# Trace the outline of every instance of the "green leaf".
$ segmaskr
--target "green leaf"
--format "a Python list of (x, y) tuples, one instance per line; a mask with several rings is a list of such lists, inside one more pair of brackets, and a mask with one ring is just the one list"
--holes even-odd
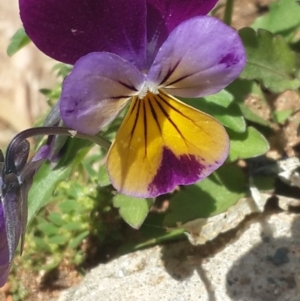
[(261, 117), (251, 110), (248, 106), (243, 103), (240, 103), (239, 106), (243, 114), (246, 119), (257, 124), (259, 124), (263, 126), (267, 126), (269, 127), (271, 126), (270, 122), (267, 121)]
[(65, 235), (54, 235), (56, 236), (49, 237), (48, 242), (49, 244), (53, 244), (62, 245), (67, 243), (68, 241), (69, 243), (69, 237)]
[(63, 167), (55, 169), (51, 168), (49, 163), (44, 163), (41, 167), (35, 176), (33, 184), (29, 192), (28, 203), (28, 223), (29, 223), (37, 211), (44, 206), (51, 200), (53, 192), (56, 186), (60, 181), (64, 180), (69, 177), (71, 170), (71, 166)]
[(269, 150), (269, 146), (268, 142), (262, 134), (253, 127), (248, 127), (246, 133), (241, 133), (229, 132), (230, 140), (230, 150), (229, 159), (234, 162), (236, 159), (244, 159), (249, 158), (256, 157), (265, 153)]
[(89, 231), (86, 231), (71, 239), (69, 245), (68, 243), (68, 248), (74, 249), (78, 247), (82, 242), (89, 234)]
[(212, 95), (204, 97), (204, 98), (208, 103), (212, 103), (216, 104), (225, 108), (227, 108), (233, 103), (234, 99), (232, 95), (232, 94), (225, 90), (221, 90), (219, 93)]
[(10, 43), (7, 49), (7, 55), (11, 57), (12, 56), (22, 48), (27, 45), (30, 41), (29, 37), (26, 34), (24, 30), (24, 28), (20, 28), (12, 37), (10, 41)]
[(62, 226), (62, 230), (63, 229), (70, 231), (77, 231), (82, 230), (83, 226), (80, 222), (70, 222)]
[(31, 238), (37, 247), (37, 248), (41, 249), (44, 252), (51, 252), (51, 248), (48, 243), (46, 243), (44, 238), (36, 237), (32, 237), (34, 238)]
[(107, 186), (111, 184), (110, 181), (109, 176), (106, 169), (106, 165), (104, 164), (105, 165), (101, 165), (99, 169), (98, 176), (98, 181), (100, 186), (102, 187)]
[(59, 231), (59, 228), (51, 223), (45, 222), (47, 223), (42, 223), (37, 226), (39, 230), (43, 232), (46, 236), (57, 235)]
[(245, 121), (239, 108), (237, 104), (233, 102), (233, 96), (228, 92), (223, 90), (217, 94), (203, 98), (199, 99), (181, 99), (186, 103), (191, 106), (214, 117), (219, 121), (226, 127), (238, 132), (244, 132), (246, 128)]
[(65, 224), (65, 221), (62, 219), (61, 214), (60, 214), (56, 212), (51, 212), (48, 217), (49, 220), (54, 224), (58, 226), (63, 226), (61, 225)]
[(288, 89), (294, 90), (300, 87), (300, 82), (299, 78), (296, 78), (296, 59), (295, 54), (289, 47), (282, 36), (275, 36), (271, 33), (265, 30), (258, 30), (257, 33), (251, 28), (244, 28), (239, 31), (239, 33), (245, 47), (247, 55), (247, 64), (240, 76), (241, 78), (251, 80), (257, 80), (267, 89), (275, 93), (280, 93)]
[(124, 195), (118, 194), (113, 199), (113, 205), (115, 208), (119, 208), (119, 212), (121, 216), (124, 220), (127, 223), (132, 227), (138, 229), (142, 224), (147, 216), (150, 209), (153, 203), (153, 200), (151, 199), (136, 198)]
[(258, 102), (266, 102), (264, 94), (261, 89), (261, 86), (257, 83), (253, 81), (250, 81), (238, 78), (227, 87), (226, 88), (234, 97), (234, 101), (238, 104), (244, 118), (250, 121), (261, 125), (270, 127), (270, 122), (265, 120), (253, 111), (246, 105), (245, 106), (244, 100), (248, 97), (254, 97), (260, 101)]
[(282, 33), (289, 30), (294, 28), (300, 25), (300, 7), (298, 3), (294, 0), (281, 0), (270, 4), (269, 13), (256, 19), (252, 26), (255, 29), (261, 28), (270, 31), (274, 33)]
[(277, 123), (284, 124), (287, 119), (289, 118), (293, 111), (294, 110), (285, 110), (281, 111), (275, 111), (273, 112), (274, 116), (274, 120), (275, 119)]
[(203, 181), (201, 181), (194, 185), (182, 187), (180, 191), (172, 196), (170, 200), (170, 206), (164, 221), (164, 225), (169, 226), (175, 226), (175, 225), (199, 218), (206, 218), (218, 214), (227, 210), (231, 206), (235, 204), (241, 197), (245, 196), (247, 188), (246, 177), (237, 165), (224, 165)]
[(63, 213), (68, 213), (72, 211), (76, 211), (77, 207), (81, 205), (79, 204), (74, 200), (64, 200), (64, 201), (58, 204), (58, 206), (62, 212)]

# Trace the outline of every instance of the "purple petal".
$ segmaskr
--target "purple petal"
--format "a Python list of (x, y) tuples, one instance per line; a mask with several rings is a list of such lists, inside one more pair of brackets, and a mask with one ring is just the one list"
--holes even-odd
[(148, 59), (148, 63), (152, 63), (155, 55), (157, 51), (162, 44), (166, 39), (171, 31), (177, 26), (184, 21), (199, 15), (206, 15), (216, 4), (217, 0), (191, 0), (187, 1), (177, 0), (147, 0), (147, 39), (148, 45), (147, 49)]
[(232, 82), (240, 73), (244, 67), (246, 60), (245, 51), (242, 43), (235, 30), (234, 30), (215, 18), (207, 16), (193, 18), (181, 24), (170, 34), (168, 38), (159, 50), (154, 62), (150, 69), (148, 76), (148, 80), (171, 94), (184, 97), (199, 97), (216, 93)]
[(7, 240), (5, 224), (3, 206), (1, 202), (0, 204), (0, 287), (1, 287), (6, 283), (9, 271), (10, 266), (9, 257), (9, 253)]
[(66, 79), (63, 85), (62, 94), (60, 100), (60, 106), (61, 116), (66, 125), (80, 132), (88, 134), (95, 134), (99, 132), (101, 128), (114, 119), (123, 108), (131, 97), (138, 94), (144, 83), (145, 77), (140, 71), (129, 62), (114, 54), (102, 52), (103, 53), (92, 53), (85, 56), (76, 63), (72, 72)]
[(192, 184), (196, 182), (205, 178), (211, 171), (203, 164), (199, 162), (194, 155), (190, 155), (186, 154), (179, 157), (176, 157), (172, 151), (167, 148), (163, 149), (162, 161), (158, 171), (156, 175), (153, 180), (148, 187), (150, 195), (154, 195), (155, 196), (164, 193), (172, 191), (176, 186), (181, 185), (187, 185)]
[(105, 0), (107, 1), (93, 0), (19, 0), (21, 18), (26, 32), (31, 39), (41, 51), (55, 59), (66, 63), (73, 64), (81, 57), (91, 52), (102, 51), (112, 52), (117, 54), (137, 65), (143, 67), (145, 59), (146, 27), (145, 29), (146, 17), (146, 5), (145, 0)]
[[(36, 154), (35, 154), (31, 160), (31, 162), (34, 162), (42, 160), (46, 160), (50, 157), (52, 149), (52, 146), (47, 144), (40, 147)], [(50, 137), (52, 137), (51, 135)]]

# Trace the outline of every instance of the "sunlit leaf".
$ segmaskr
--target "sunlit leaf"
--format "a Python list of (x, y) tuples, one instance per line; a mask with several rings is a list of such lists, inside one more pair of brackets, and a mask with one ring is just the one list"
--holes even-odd
[(287, 31), (296, 27), (300, 25), (300, 8), (299, 4), (297, 4), (295, 0), (281, 0), (270, 4), (269, 12), (267, 14), (256, 19), (252, 26), (255, 29), (261, 28), (270, 31), (274, 33), (279, 33), (283, 34)]
[(237, 159), (243, 159), (255, 157), (264, 154), (269, 150), (269, 146), (268, 142), (262, 134), (252, 127), (248, 127), (246, 133), (240, 133), (230, 132), (230, 151), (229, 158), (232, 162)]
[(281, 35), (275, 36), (271, 33), (265, 30), (259, 30), (256, 32), (250, 28), (242, 28), (239, 32), (246, 50), (247, 56), (247, 63), (245, 68), (241, 74), (241, 78), (251, 80), (257, 80), (267, 89), (275, 93), (280, 93), (288, 89), (296, 89), (300, 87), (300, 80), (296, 76), (296, 59), (295, 54), (289, 47)]
[(291, 114), (292, 114), (293, 110), (284, 110), (282, 111), (275, 111), (273, 112), (274, 116), (274, 120), (275, 119), (277, 123), (284, 124), (287, 119), (288, 119)]

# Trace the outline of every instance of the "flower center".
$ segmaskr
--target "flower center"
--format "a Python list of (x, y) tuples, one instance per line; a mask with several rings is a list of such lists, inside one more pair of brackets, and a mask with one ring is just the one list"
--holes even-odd
[(146, 81), (140, 91), (138, 95), (138, 98), (141, 99), (145, 98), (145, 97), (147, 94), (149, 92), (153, 94), (159, 94), (159, 92), (157, 86), (152, 83), (150, 83)]

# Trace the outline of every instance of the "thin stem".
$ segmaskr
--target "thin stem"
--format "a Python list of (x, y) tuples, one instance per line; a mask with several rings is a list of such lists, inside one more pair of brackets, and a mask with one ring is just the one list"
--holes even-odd
[(57, 127), (53, 126), (51, 127), (43, 127), (31, 128), (23, 131), (19, 133), (12, 139), (7, 148), (5, 162), (6, 165), (13, 161), (14, 157), (14, 147), (22, 141), (34, 136), (43, 135), (64, 135), (69, 136), (73, 138), (75, 137), (77, 138), (89, 140), (102, 147), (107, 150), (109, 149), (111, 143), (105, 139), (101, 137), (97, 136), (93, 136), (79, 133), (69, 128), (63, 127)]
[(230, 26), (231, 25), (233, 9), (234, 4), (234, 0), (227, 0), (226, 2), (224, 16), (223, 20), (224, 22), (225, 23)]

